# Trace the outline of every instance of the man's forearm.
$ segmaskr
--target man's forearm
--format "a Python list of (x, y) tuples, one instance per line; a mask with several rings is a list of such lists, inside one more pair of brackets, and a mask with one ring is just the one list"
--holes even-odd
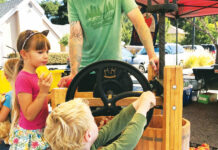
[(153, 44), (153, 41), (151, 35), (150, 30), (145, 22), (143, 17), (139, 9), (137, 8), (134, 9), (127, 14), (129, 18), (133, 24), (138, 34), (140, 39), (146, 50), (150, 59), (152, 57), (155, 55)]
[(71, 68), (71, 75), (75, 76), (78, 73), (78, 69), (80, 65), (82, 53), (82, 43), (74, 41), (74, 39), (70, 39), (69, 46), (70, 64)]
[(143, 45), (145, 48), (149, 57), (149, 58), (154, 57), (152, 56), (156, 54), (154, 52), (153, 41), (151, 35), (150, 30), (144, 22), (144, 25), (142, 25), (137, 28), (136, 29), (140, 39), (143, 44)]
[(81, 58), (82, 54), (83, 40), (83, 35), (81, 26), (79, 22), (77, 20), (76, 22), (72, 22), (70, 25), (70, 29), (69, 46), (69, 51), (70, 61), (71, 71), (71, 75), (75, 76), (77, 74), (79, 66), (80, 66)]

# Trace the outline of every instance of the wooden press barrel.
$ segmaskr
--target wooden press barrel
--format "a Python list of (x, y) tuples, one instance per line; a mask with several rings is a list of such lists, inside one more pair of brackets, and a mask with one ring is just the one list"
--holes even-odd
[[(161, 115), (156, 115), (158, 116), (153, 116), (153, 117), (149, 125), (144, 132), (140, 140), (135, 149), (136, 150), (162, 150), (163, 140), (163, 136), (162, 119), (163, 119)], [(190, 134), (190, 122), (187, 120), (183, 118), (182, 123), (182, 150), (189, 150)]]

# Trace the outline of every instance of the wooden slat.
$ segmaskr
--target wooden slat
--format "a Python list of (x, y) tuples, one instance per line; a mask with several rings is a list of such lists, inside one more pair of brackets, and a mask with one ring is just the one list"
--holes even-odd
[(164, 134), (163, 143), (163, 149), (166, 150), (181, 150), (182, 144), (182, 111), (183, 105), (182, 107), (183, 82), (182, 71), (182, 67), (176, 66), (166, 66), (164, 69), (164, 91), (163, 120), (163, 132), (164, 130), (163, 136)]
[(93, 98), (93, 92), (77, 92), (76, 90), (75, 97), (76, 99), (77, 97), (80, 98)]
[[(120, 100), (115, 104), (118, 106), (127, 106), (133, 102), (138, 98), (136, 97), (128, 97), (130, 98), (125, 98)], [(163, 105), (163, 98), (159, 96), (156, 96), (156, 105), (159, 106)]]
[[(66, 101), (65, 100), (67, 89), (60, 89), (56, 88), (52, 90), (51, 94), (52, 108), (57, 107), (55, 106), (61, 103)], [(101, 98), (93, 98), (93, 93), (91, 92), (77, 92), (77, 96), (76, 94), (75, 98), (84, 98), (88, 100), (90, 106), (103, 106), (103, 102), (102, 102)], [(116, 104), (116, 106), (127, 106), (133, 102), (138, 98), (136, 97), (129, 97), (119, 100)], [(163, 105), (163, 98), (158, 96), (157, 98), (156, 96), (156, 103), (158, 106)]]
[(64, 102), (65, 102), (66, 95), (67, 89), (68, 88), (54, 88), (53, 90), (52, 88), (51, 95), (51, 104), (53, 110), (57, 105), (58, 105)]
[(89, 101), (89, 106), (91, 107), (104, 106), (103, 102), (102, 102), (101, 98), (84, 98)]

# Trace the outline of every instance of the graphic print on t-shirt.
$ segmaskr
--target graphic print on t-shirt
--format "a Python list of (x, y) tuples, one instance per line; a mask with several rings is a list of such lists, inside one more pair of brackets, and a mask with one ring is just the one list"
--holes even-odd
[(115, 13), (115, 0), (103, 0), (102, 3), (104, 3), (104, 7), (100, 8), (99, 5), (95, 5), (94, 3), (91, 4), (87, 10), (86, 14), (86, 18), (88, 22), (88, 25), (95, 29), (96, 29), (100, 27), (105, 26), (112, 24)]

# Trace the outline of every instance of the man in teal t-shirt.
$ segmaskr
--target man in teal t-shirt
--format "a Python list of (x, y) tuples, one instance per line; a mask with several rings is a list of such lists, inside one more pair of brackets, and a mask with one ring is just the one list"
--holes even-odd
[(79, 68), (81, 69), (90, 64), (97, 61), (102, 60), (110, 59), (117, 60), (121, 60), (121, 49), (120, 45), (121, 39), (121, 19), (122, 13), (126, 14), (135, 27), (143, 44), (148, 52), (149, 59), (153, 62), (155, 71), (159, 69), (158, 68), (159, 61), (154, 51), (153, 44), (149, 28), (146, 24), (143, 17), (134, 0), (74, 0), (68, 0), (68, 15), (70, 26), (69, 49), (71, 72), (69, 76), (65, 77), (60, 81), (59, 86), (65, 86), (68, 80), (73, 78), (78, 72)]

